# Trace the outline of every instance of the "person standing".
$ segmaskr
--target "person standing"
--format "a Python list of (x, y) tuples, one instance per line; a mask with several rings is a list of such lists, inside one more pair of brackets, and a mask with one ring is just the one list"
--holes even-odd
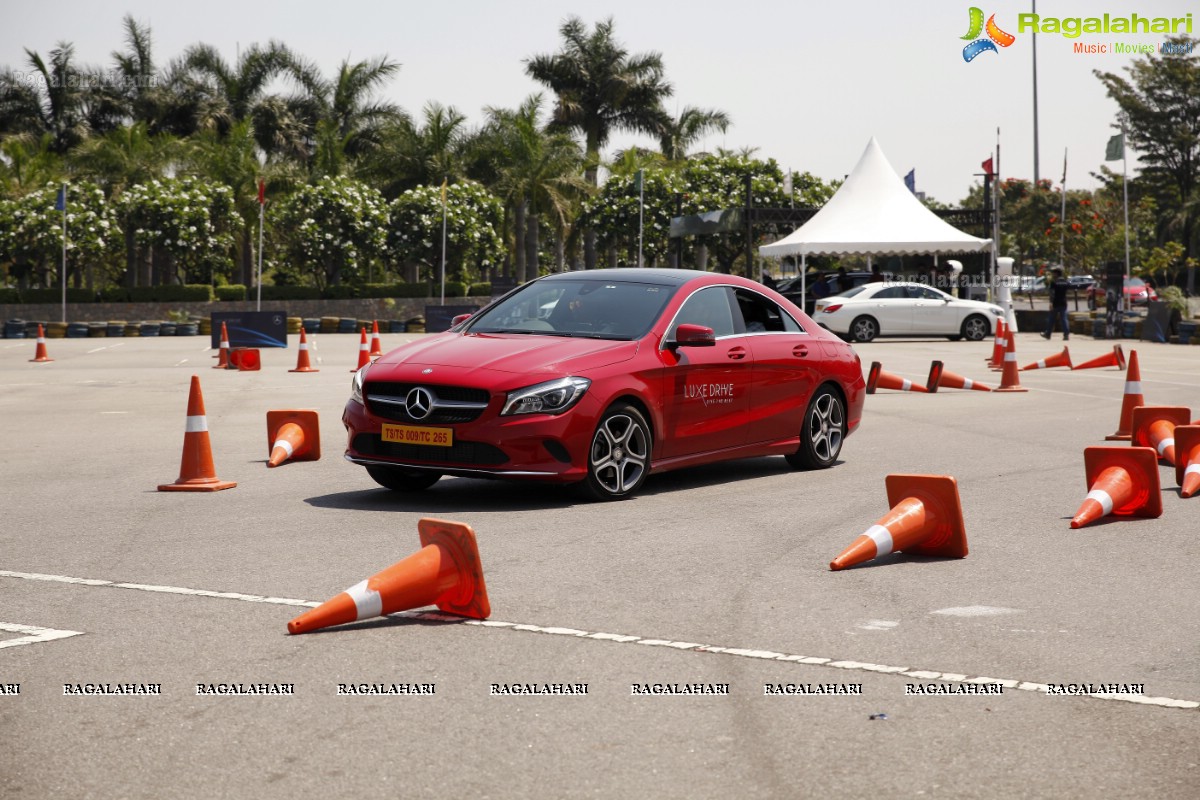
[(1041, 334), (1044, 339), (1051, 339), (1056, 319), (1060, 321), (1064, 341), (1069, 340), (1069, 329), (1067, 303), (1067, 296), (1070, 286), (1064, 275), (1062, 267), (1053, 267), (1052, 272), (1052, 282), (1049, 288), (1050, 300), (1050, 311), (1046, 331)]

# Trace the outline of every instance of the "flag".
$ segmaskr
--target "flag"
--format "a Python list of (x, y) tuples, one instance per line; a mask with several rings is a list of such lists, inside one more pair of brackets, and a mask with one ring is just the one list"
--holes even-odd
[(447, 197), (447, 192), (448, 178), (444, 178), (443, 183), (441, 187), (441, 202), (444, 207), (446, 205)]
[(66, 197), (66, 186), (64, 185), (59, 188), (57, 192), (54, 210), (59, 211), (65, 211), (67, 202)]
[(915, 167), (909, 171), (904, 178), (905, 185), (908, 190), (915, 195)]
[(788, 169), (783, 182), (783, 189), (784, 193), (790, 196), (793, 192), (793, 178), (791, 169)]
[(634, 187), (636, 189), (640, 192), (643, 188), (643, 183), (644, 177), (642, 169), (638, 169), (635, 174)]
[(1124, 132), (1113, 136), (1109, 140), (1106, 148), (1105, 161), (1118, 160), (1124, 158)]
[(993, 158), (989, 156), (989, 158), (982, 163), (982, 167), (988, 178), (996, 176), (993, 164)]
[(260, 178), (258, 182), (258, 196), (257, 200), (260, 205), (265, 205), (265, 180)]
[(1065, 186), (1067, 175), (1067, 150), (1065, 147), (1064, 152), (1064, 161), (1063, 170), (1062, 185), (1065, 191)]

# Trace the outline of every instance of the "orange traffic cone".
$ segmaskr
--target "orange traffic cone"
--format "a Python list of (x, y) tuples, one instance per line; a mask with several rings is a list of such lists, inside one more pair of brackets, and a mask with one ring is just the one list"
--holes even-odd
[(1131, 445), (1153, 448), (1161, 459), (1173, 466), (1176, 464), (1176, 444), (1174, 433), (1177, 427), (1187, 425), (1191, 422), (1190, 409), (1186, 407), (1144, 406), (1133, 408), (1131, 417), (1132, 435)]
[(260, 351), (255, 348), (234, 348), (229, 351), (229, 368), (241, 371), (259, 371), (261, 367)]
[(267, 412), (268, 443), (271, 449), (267, 467), (274, 468), (288, 460), (320, 460), (320, 443), (318, 415), (316, 411), (308, 410), (276, 410)]
[(1004, 353), (1006, 345), (1006, 326), (1003, 319), (997, 319), (992, 355), (986, 360), (990, 368), (998, 370), (1002, 367)]
[(319, 370), (311, 366), (309, 349), (304, 328), (301, 328), (298, 349), (298, 356), (296, 368), (288, 372), (318, 372)]
[(1037, 369), (1044, 369), (1064, 366), (1070, 369), (1072, 366), (1068, 347), (1064, 346), (1063, 350), (1059, 353), (1020, 368), (1023, 371)]
[(212, 456), (204, 404), (198, 376), (192, 376), (188, 405), (180, 476), (174, 484), (158, 485), (158, 491), (216, 491), (236, 487), (236, 482), (221, 481), (216, 477)]
[(1086, 482), (1090, 491), (1070, 523), (1072, 529), (1083, 527), (1107, 515), (1123, 516), (1160, 517), (1162, 512), (1157, 456), (1153, 449), (1145, 447), (1092, 446), (1084, 449)]
[(830, 563), (831, 570), (841, 570), (896, 551), (910, 554), (962, 558), (969, 554), (956, 480), (949, 476), (892, 474), (884, 478), (891, 510), (857, 539)]
[(1113, 353), (1093, 359), (1081, 364), (1073, 366), (1073, 370), (1078, 370), (1114, 366), (1122, 370), (1126, 369), (1126, 362), (1122, 346), (1118, 344), (1113, 347)]
[(1131, 350), (1129, 358), (1118, 430), (1104, 438), (1110, 441), (1129, 441), (1132, 437), (1132, 409), (1145, 404), (1141, 386), (1140, 369), (1136, 350)]
[(217, 369), (226, 369), (230, 368), (229, 357), (230, 346), (225, 322), (222, 322), (219, 346), (218, 359), (218, 363), (212, 368)]
[(355, 372), (370, 363), (370, 357), (367, 336), (365, 327), (363, 327), (361, 333), (361, 339), (359, 349), (358, 365), (350, 371)]
[(50, 362), (54, 360), (48, 356), (44, 331), (43, 327), (39, 322), (38, 327), (35, 354), (35, 358), (30, 360), (31, 363), (35, 362), (40, 363)]
[(1176, 463), (1176, 481), (1181, 485), (1181, 497), (1188, 498), (1196, 494), (1200, 487), (1200, 425), (1183, 425), (1175, 428), (1176, 450), (1178, 457)]
[(1007, 335), (1006, 340), (1006, 348), (1004, 356), (1001, 386), (994, 391), (998, 392), (1024, 392), (1029, 391), (1020, 386), (1015, 350), (1015, 335)]
[(305, 612), (288, 623), (288, 633), (297, 634), (413, 608), (435, 604), (443, 611), (483, 620), (491, 613), (474, 533), (468, 525), (425, 517), (418, 522), (421, 550), (366, 580), (360, 582), (316, 608)]
[(373, 323), (370, 352), (369, 350), (369, 356), (376, 357), (383, 355), (379, 330), (377, 320), (376, 319)]
[(930, 392), (935, 392), (939, 388), (963, 389), (981, 391), (993, 391), (990, 387), (945, 370), (941, 361), (933, 361), (926, 386)]
[(873, 394), (878, 388), (925, 393), (930, 392), (926, 387), (882, 370), (881, 362), (871, 362), (867, 385), (867, 394)]

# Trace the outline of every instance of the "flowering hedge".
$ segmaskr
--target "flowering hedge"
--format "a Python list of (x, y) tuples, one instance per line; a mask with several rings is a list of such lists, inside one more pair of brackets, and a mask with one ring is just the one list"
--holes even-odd
[(116, 212), (127, 232), (132, 230), (135, 243), (139, 248), (150, 248), (169, 257), (176, 268), (180, 283), (206, 283), (212, 275), (227, 270), (231, 263), (230, 254), (234, 245), (234, 235), (243, 224), (235, 209), (233, 193), (228, 187), (191, 178), (157, 180), (132, 186), (115, 199)]
[[(59, 184), (50, 184), (13, 200), (0, 200), (0, 263), (11, 262), (16, 272), (32, 275), (41, 267), (52, 273), (50, 267), (60, 263), (63, 249), (63, 213), (55, 209)], [(67, 252), (68, 268), (73, 271), (85, 264), (106, 261), (118, 251), (120, 236), (111, 207), (105, 201), (103, 191), (93, 183), (81, 182), (69, 185), (67, 191)], [(58, 283), (49, 279), (38, 278), (47, 286)]]
[(312, 275), (320, 288), (340, 284), (343, 280), (358, 283), (366, 280), (368, 263), (381, 259), (387, 252), (388, 213), (385, 200), (378, 191), (363, 183), (344, 177), (326, 177), (316, 184), (306, 186), (275, 207), (268, 209), (268, 218), (275, 229), (275, 236), (292, 263)]
[[(446, 187), (446, 280), (470, 282), (486, 278), (485, 270), (501, 263), (505, 250), (500, 234), (503, 223), (503, 208), (500, 200), (481, 185), (472, 181), (463, 181)], [(407, 191), (391, 204), (391, 226), (388, 233), (388, 243), (393, 257), (402, 262), (415, 262), (420, 265), (423, 279), (436, 281), (442, 257), (443, 191), (441, 185), (426, 185)]]

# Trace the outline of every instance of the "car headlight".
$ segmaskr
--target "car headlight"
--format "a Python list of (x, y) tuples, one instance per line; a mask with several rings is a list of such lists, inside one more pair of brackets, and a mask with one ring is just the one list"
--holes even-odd
[(580, 377), (567, 377), (509, 392), (501, 412), (502, 416), (539, 413), (556, 415), (566, 411), (576, 404), (590, 386), (591, 380)]
[(365, 405), (363, 395), (363, 383), (366, 371), (371, 364), (367, 364), (355, 372), (352, 378), (352, 390), (351, 399), (356, 402)]
[(1003, 310), (997, 307), (990, 307), (988, 311), (994, 315), (992, 316), (1000, 317), (1004, 316)]

